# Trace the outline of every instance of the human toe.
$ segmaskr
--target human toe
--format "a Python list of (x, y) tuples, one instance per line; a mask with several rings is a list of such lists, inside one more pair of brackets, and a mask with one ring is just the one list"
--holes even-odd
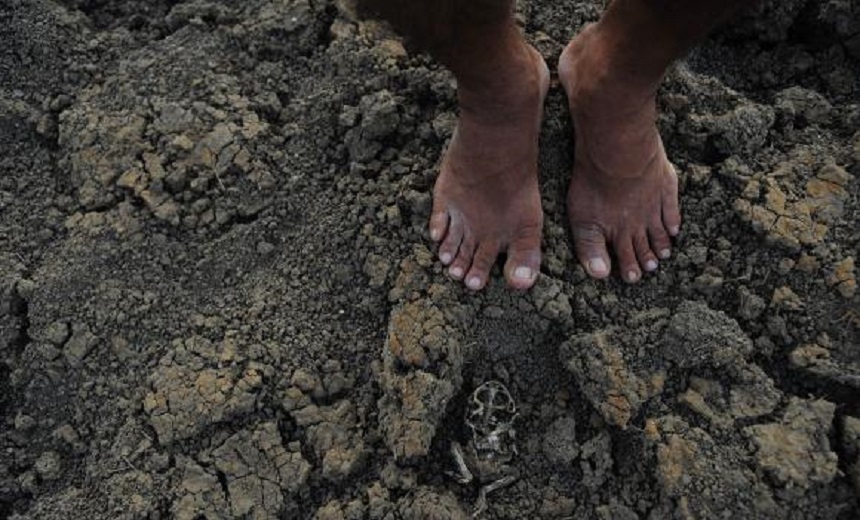
[(473, 256), (474, 256), (476, 247), (474, 239), (467, 233), (466, 233), (460, 246), (457, 255), (448, 270), (449, 275), (456, 280), (462, 280), (469, 269), (471, 265)]
[(479, 290), (486, 286), (491, 270), (499, 251), (499, 246), (497, 242), (493, 241), (487, 241), (481, 243), (478, 247), (473, 258), (471, 267), (466, 275), (465, 282), (467, 287), (472, 290)]
[(591, 277), (598, 279), (606, 278), (610, 274), (611, 263), (606, 245), (605, 237), (602, 231), (599, 227), (591, 225), (585, 225), (581, 226), (573, 225), (573, 234), (576, 254), (582, 266)]
[(674, 168), (671, 164), (668, 164), (668, 179), (664, 187), (662, 197), (662, 218), (664, 226), (669, 235), (674, 237), (678, 235), (680, 231), (681, 221), (681, 214), (679, 204), (678, 178)]
[(439, 259), (445, 265), (450, 265), (456, 257), (464, 235), (464, 227), (462, 219), (452, 215), (448, 224), (447, 232), (439, 248)]
[(614, 246), (616, 255), (618, 258), (622, 278), (629, 283), (633, 283), (638, 282), (641, 277), (641, 272), (633, 243), (632, 237), (625, 237), (617, 240)]
[(541, 258), (539, 234), (538, 236), (512, 244), (508, 249), (508, 255), (504, 269), (505, 277), (510, 287), (522, 290), (528, 289), (533, 286), (538, 277)]
[(667, 230), (659, 216), (648, 228), (647, 233), (651, 250), (656, 253), (659, 259), (665, 260), (671, 257), (672, 242)]
[(651, 248), (646, 232), (643, 230), (634, 236), (633, 243), (636, 256), (640, 266), (645, 272), (653, 272), (657, 270), (659, 263), (655, 254)]
[(429, 224), (430, 237), (434, 242), (438, 242), (443, 239), (448, 228), (449, 216), (447, 211), (437, 211), (431, 216)]

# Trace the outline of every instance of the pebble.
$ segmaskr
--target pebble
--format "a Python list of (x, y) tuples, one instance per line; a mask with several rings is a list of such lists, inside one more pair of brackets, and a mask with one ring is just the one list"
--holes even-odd
[(34, 467), (36, 471), (43, 480), (50, 481), (56, 480), (60, 475), (62, 468), (62, 461), (60, 455), (54, 451), (47, 451), (40, 456), (36, 461)]

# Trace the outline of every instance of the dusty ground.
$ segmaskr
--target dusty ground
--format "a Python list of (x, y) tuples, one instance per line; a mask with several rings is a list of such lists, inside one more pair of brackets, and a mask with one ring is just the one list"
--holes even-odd
[[(491, 497), (489, 518), (857, 518), (860, 487), (860, 301), (856, 284), (860, 218), (860, 3), (853, 0), (775, 2), (733, 22), (670, 73), (660, 97), (663, 137), (682, 175), (686, 223), (673, 259), (638, 286), (589, 281), (573, 261), (562, 200), (573, 157), (564, 96), (554, 87), (548, 100), (540, 167), (547, 220), (542, 280), (529, 294), (514, 294), (496, 277), (488, 291), (476, 296), (444, 278), (424, 232), (437, 159), (454, 121), (452, 78), (423, 56), (412, 56), (378, 24), (358, 22), (345, 10), (326, 0), (4, 0), (0, 13), (0, 519), (313, 518), (326, 519), (465, 518), (477, 495), (477, 485), (460, 486), (450, 478), (449, 443), (464, 439), (463, 400), (483, 380), (505, 381), (519, 404), (517, 483)], [(573, 31), (599, 15), (599, 2), (522, 1), (519, 9), (526, 32), (552, 64)]]

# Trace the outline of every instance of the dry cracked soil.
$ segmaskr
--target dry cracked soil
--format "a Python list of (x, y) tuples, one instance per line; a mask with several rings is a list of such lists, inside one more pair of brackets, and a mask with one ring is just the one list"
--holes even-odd
[[(851, 519), (860, 516), (860, 298), (856, 282), (860, 226), (860, 2), (853, 0), (791, 0), (759, 4), (721, 29), (670, 71), (659, 95), (660, 129), (681, 177), (685, 225), (673, 258), (637, 286), (589, 280), (573, 260), (563, 201), (573, 155), (565, 98), (555, 85), (548, 98), (540, 161), (546, 252), (538, 285), (527, 294), (508, 291), (497, 272), (488, 290), (473, 295), (443, 276), (425, 231), (438, 157), (451, 132), (456, 110), (453, 78), (424, 55), (411, 53), (383, 24), (359, 20), (345, 0), (1, 0), (0, 5), (0, 519), (468, 519), (479, 488), (449, 478), (451, 442), (466, 442), (463, 407), (471, 390), (491, 378), (505, 383), (518, 403), (516, 483), (491, 496), (486, 518), (662, 519), (667, 518)], [(602, 1), (521, 0), (517, 14), (527, 36), (552, 64), (575, 30), (599, 17)]]

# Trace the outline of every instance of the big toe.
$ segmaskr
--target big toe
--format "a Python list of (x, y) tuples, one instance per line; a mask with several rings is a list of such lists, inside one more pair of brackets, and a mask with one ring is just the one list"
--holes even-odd
[(539, 273), (541, 259), (540, 244), (540, 233), (517, 240), (508, 247), (508, 255), (504, 269), (505, 277), (510, 287), (522, 290), (528, 289), (533, 286)]
[(606, 278), (610, 274), (611, 264), (606, 244), (606, 239), (601, 229), (595, 225), (574, 225), (572, 229), (573, 233), (576, 254), (582, 266), (591, 277), (598, 279)]

